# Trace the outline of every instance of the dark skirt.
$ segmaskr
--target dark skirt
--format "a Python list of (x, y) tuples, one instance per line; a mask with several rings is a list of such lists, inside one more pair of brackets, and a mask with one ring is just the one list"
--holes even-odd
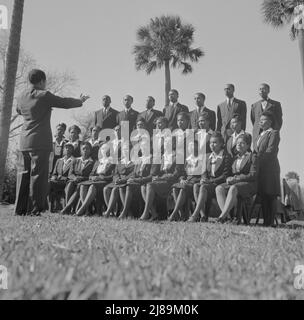
[[(233, 185), (237, 188), (238, 194), (241, 198), (245, 199), (253, 197), (257, 192), (257, 188), (256, 183), (252, 182), (240, 182)], [(220, 185), (220, 186), (224, 188), (227, 192), (227, 194), (229, 190), (232, 185), (229, 185), (225, 183)]]
[(148, 184), (154, 191), (157, 196), (164, 199), (165, 198), (167, 198), (172, 190), (172, 186), (173, 186), (175, 182), (161, 181), (156, 180), (156, 181), (151, 182)]
[(58, 180), (50, 180), (49, 183), (49, 188), (50, 192), (59, 192), (64, 191), (65, 188), (68, 181)]
[(185, 184), (177, 183), (173, 185), (173, 188), (183, 190), (185, 190), (187, 194), (187, 197), (193, 197), (193, 188), (194, 184), (196, 184), (200, 182), (201, 176), (189, 176), (187, 179), (187, 183)]

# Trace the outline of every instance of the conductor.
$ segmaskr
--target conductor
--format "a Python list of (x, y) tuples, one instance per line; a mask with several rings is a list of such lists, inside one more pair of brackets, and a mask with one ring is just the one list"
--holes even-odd
[(18, 100), (17, 111), (24, 119), (20, 140), (20, 150), (22, 154), (21, 169), (17, 176), (17, 186), (15, 210), (15, 215), (28, 215), (39, 216), (45, 209), (48, 190), (49, 158), (52, 147), (52, 136), (50, 120), (51, 118), (52, 108), (57, 108), (68, 109), (80, 107), (90, 97), (82, 94), (79, 99), (67, 98), (62, 98), (53, 94), (46, 90), (46, 74), (41, 70), (35, 69), (29, 72), (28, 79), (30, 83), (30, 88), (23, 93)]

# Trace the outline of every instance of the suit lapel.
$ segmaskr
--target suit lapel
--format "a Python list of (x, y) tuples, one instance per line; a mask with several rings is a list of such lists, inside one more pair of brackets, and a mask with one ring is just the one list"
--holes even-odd
[(240, 171), (242, 171), (247, 164), (250, 159), (251, 154), (249, 152), (243, 159), (240, 166)]
[(148, 112), (146, 110), (146, 115), (145, 116), (146, 122), (149, 122), (154, 115), (154, 110), (151, 110), (148, 116)]
[(103, 122), (104, 121), (112, 115), (112, 111), (113, 111), (111, 107), (110, 107), (107, 113), (103, 118)]
[(215, 176), (218, 170), (222, 164), (224, 158), (224, 154), (222, 157), (222, 159), (218, 159), (215, 165), (215, 168), (214, 170)]

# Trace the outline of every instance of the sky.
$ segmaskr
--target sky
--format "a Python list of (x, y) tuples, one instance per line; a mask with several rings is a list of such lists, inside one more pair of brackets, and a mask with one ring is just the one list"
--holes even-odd
[[(217, 105), (225, 99), (224, 90), (225, 83), (234, 83), (236, 87), (235, 97), (246, 101), (248, 110), (247, 131), (251, 132), (252, 128), (249, 118), (251, 105), (259, 99), (258, 90), (260, 83), (269, 83), (271, 87), (270, 97), (282, 103), (284, 124), (281, 133), (281, 140), (279, 157), (282, 175), (291, 170), (296, 170), (304, 181), (304, 151), (302, 138), (304, 134), (304, 94), (302, 84), (298, 43), (290, 40), (288, 27), (277, 31), (264, 23), (261, 13), (261, 0), (219, 0), (215, 1), (197, 0), (90, 0), (86, 1), (74, 0), (25, 0), (24, 17), (22, 35), (22, 44), (25, 50), (33, 54), (39, 65), (50, 71), (70, 71), (77, 77), (77, 85), (72, 92), (76, 98), (81, 93), (89, 94), (92, 98), (78, 111), (54, 110), (52, 118), (52, 127), (63, 121), (70, 125), (74, 123), (73, 114), (80, 115), (98, 110), (101, 106), (101, 97), (106, 94), (112, 96), (112, 107), (121, 110), (123, 96), (130, 93), (134, 98), (134, 109), (140, 111), (144, 110), (146, 96), (153, 95), (156, 100), (156, 108), (162, 110), (164, 106), (164, 70), (159, 70), (148, 76), (142, 71), (136, 71), (132, 49), (136, 42), (136, 31), (138, 27), (149, 23), (149, 19), (165, 14), (179, 15), (185, 23), (190, 23), (195, 27), (194, 46), (204, 49), (205, 55), (198, 63), (193, 65), (194, 72), (187, 76), (182, 75), (180, 70), (172, 70), (172, 86), (180, 92), (180, 102), (194, 109), (194, 101), (193, 97), (196, 92), (203, 92), (207, 95), (206, 106), (216, 111)], [(12, 0), (0, 0), (0, 4), (6, 5), (11, 13)]]

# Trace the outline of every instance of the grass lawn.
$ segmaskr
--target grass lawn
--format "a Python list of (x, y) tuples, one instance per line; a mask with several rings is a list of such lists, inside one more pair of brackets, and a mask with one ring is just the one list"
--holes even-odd
[(11, 207), (0, 207), (0, 264), (8, 267), (8, 290), (0, 290), (0, 299), (194, 299), (304, 299), (304, 291), (296, 291), (293, 285), (295, 276), (293, 270), (297, 262), (304, 264), (304, 229), (269, 229), (265, 228), (210, 224), (162, 223), (144, 223), (136, 221), (120, 221), (95, 217), (89, 218), (65, 217), (55, 214), (46, 214), (38, 218), (13, 217)]

